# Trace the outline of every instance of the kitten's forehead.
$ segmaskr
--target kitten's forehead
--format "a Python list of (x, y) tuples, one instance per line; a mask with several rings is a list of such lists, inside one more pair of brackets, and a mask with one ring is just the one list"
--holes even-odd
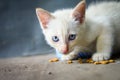
[(56, 20), (52, 20), (49, 25), (49, 30), (51, 30), (53, 34), (56, 33), (54, 34), (61, 35), (66, 35), (67, 34), (69, 30), (68, 23), (65, 22), (65, 21), (58, 19), (54, 19)]
[(55, 18), (51, 20), (49, 24), (48, 25), (48, 30), (51, 32), (49, 32), (52, 36), (56, 36), (54, 35), (64, 38), (64, 40), (70, 35), (68, 34), (73, 34), (71, 33), (75, 34), (77, 31), (76, 30), (77, 28), (76, 27), (77, 25), (75, 21), (72, 17), (71, 15), (72, 11), (70, 10), (65, 11), (67, 10), (63, 11), (65, 10), (61, 11), (58, 11), (52, 14)]
[(60, 10), (53, 13), (51, 14), (56, 18), (52, 20), (51, 19), (49, 26), (49, 28), (51, 28), (58, 31), (58, 32), (62, 32), (60, 30), (64, 31), (68, 31), (75, 26), (76, 26), (76, 22), (74, 20), (71, 15), (72, 13), (72, 9), (67, 9), (69, 10)]
[(63, 35), (67, 35), (71, 33), (72, 35), (72, 33), (75, 34), (77, 32), (78, 28), (76, 23), (71, 20), (65, 20), (64, 18), (62, 19), (56, 19), (50, 22), (49, 26), (49, 30), (50, 29), (55, 33), (62, 34)]
[(69, 23), (71, 23), (72, 19), (71, 13), (72, 15), (72, 9), (67, 9), (63, 10), (59, 10), (51, 14), (54, 16), (55, 16), (55, 20), (53, 20), (57, 22), (55, 23), (61, 23), (58, 25), (68, 26)]

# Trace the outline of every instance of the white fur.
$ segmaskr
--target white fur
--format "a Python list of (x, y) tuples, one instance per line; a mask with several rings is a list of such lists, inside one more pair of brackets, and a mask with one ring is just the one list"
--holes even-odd
[[(112, 46), (115, 45), (118, 47), (119, 47), (120, 43), (119, 39), (120, 37), (120, 3), (118, 2), (102, 2), (104, 3), (90, 5), (86, 11), (85, 20), (86, 21), (82, 24), (80, 24), (76, 21), (74, 19), (71, 15), (73, 11), (73, 9), (69, 9), (59, 10), (51, 14), (56, 17), (54, 18), (56, 19), (52, 19), (47, 26), (48, 26), (48, 28), (44, 30), (43, 31), (43, 32), (48, 43), (49, 44), (53, 47), (59, 51), (61, 51), (61, 50), (66, 43), (65, 44), (66, 39), (68, 42), (68, 38), (69, 34), (73, 33), (77, 34), (77, 38), (73, 41), (69, 42), (69, 54), (67, 55), (63, 55), (61, 59), (64, 60), (66, 60), (73, 59), (78, 52), (87, 50), (93, 52), (94, 52), (92, 58), (94, 61), (107, 60), (110, 58), (112, 49)], [(59, 42), (53, 42), (51, 38), (53, 36), (58, 36), (60, 40)], [(113, 35), (117, 35), (117, 37), (115, 36)], [(116, 40), (116, 44), (115, 42)]]

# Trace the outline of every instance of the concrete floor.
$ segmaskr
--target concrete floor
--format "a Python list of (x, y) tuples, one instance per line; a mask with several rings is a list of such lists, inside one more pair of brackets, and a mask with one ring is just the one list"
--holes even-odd
[(50, 55), (43, 55), (31, 57), (12, 58), (10, 59), (0, 59), (0, 80), (120, 80), (120, 60), (116, 60), (116, 62), (115, 63), (111, 63), (106, 65), (97, 65), (85, 63), (84, 64), (80, 64), (75, 61), (73, 64), (67, 64), (64, 62), (56, 62), (52, 63), (48, 62), (49, 59), (55, 57), (53, 54), (48, 54)]

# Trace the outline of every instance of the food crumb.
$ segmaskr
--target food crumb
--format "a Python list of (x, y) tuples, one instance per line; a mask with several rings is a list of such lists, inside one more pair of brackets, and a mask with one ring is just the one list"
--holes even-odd
[(89, 63), (93, 63), (95, 62), (91, 59), (87, 59), (86, 62)]
[(104, 64), (106, 64), (110, 63), (106, 60), (107, 61), (102, 61), (99, 63)]
[(67, 63), (69, 64), (73, 63), (72, 60), (68, 60)]
[(49, 75), (53, 74), (51, 73), (53, 72), (48, 72)]
[(83, 63), (81, 58), (79, 58), (78, 61), (78, 63), (82, 64)]
[(26, 66), (25, 64), (25, 68), (29, 68)]
[(48, 61), (50, 62), (56, 62), (60, 60), (57, 58), (53, 58)]
[(93, 64), (97, 65), (101, 63), (99, 62), (94, 62)]
[(109, 60), (109, 63), (111, 63), (115, 62), (115, 60)]
[(8, 69), (8, 72), (11, 72), (11, 69)]
[[(111, 59), (109, 60), (98, 61), (94, 61), (90, 58), (91, 59), (85, 59), (85, 61), (82, 60), (84, 59), (79, 58), (78, 61), (78, 63), (82, 64), (83, 63), (89, 63), (97, 65), (100, 64), (105, 64), (114, 63), (116, 61)], [(50, 62), (58, 62), (60, 60), (57, 58), (53, 58), (48, 61)], [(72, 64), (74, 62), (72, 60), (68, 60), (67, 63), (68, 64)], [(26, 66), (26, 68), (27, 68), (27, 67)]]

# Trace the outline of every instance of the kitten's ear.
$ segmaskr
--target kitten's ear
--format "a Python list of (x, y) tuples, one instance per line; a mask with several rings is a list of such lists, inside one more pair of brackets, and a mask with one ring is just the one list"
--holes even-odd
[(84, 22), (85, 14), (86, 3), (85, 0), (81, 1), (74, 9), (72, 15), (73, 18), (75, 18), (75, 21), (80, 21), (78, 22), (83, 23)]
[(37, 8), (36, 11), (37, 16), (39, 21), (42, 26), (43, 29), (46, 29), (47, 27), (47, 25), (52, 18), (54, 18), (49, 12), (43, 9), (39, 8)]

